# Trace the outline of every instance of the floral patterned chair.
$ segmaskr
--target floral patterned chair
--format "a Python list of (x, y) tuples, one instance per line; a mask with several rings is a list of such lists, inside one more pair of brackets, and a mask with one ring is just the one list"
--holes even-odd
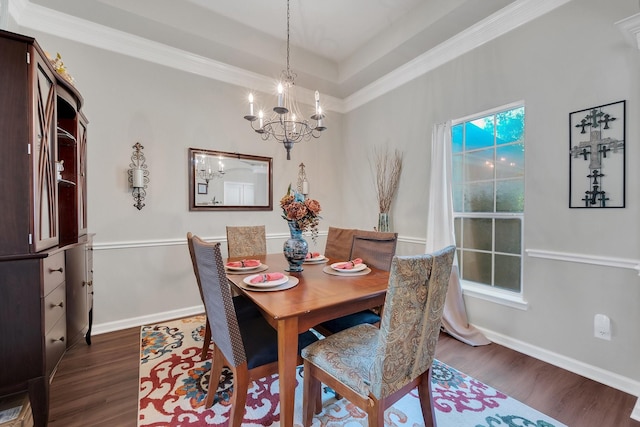
[(267, 251), (266, 246), (266, 234), (264, 225), (256, 226), (226, 226), (227, 241), (228, 257), (248, 257), (253, 256), (266, 255)]
[(304, 363), (303, 426), (310, 426), (314, 414), (322, 410), (317, 404), (317, 397), (320, 393), (321, 383), (325, 383), (368, 414), (368, 426), (384, 426), (384, 410), (417, 386), (419, 394), (425, 426), (435, 425), (431, 396), (430, 379), (430, 368), (434, 357), (455, 248), (450, 246), (431, 254), (412, 256), (393, 257), (386, 299), (380, 329), (365, 323), (332, 335), (305, 348), (302, 352)]
[[(230, 426), (235, 427), (241, 426), (244, 417), (247, 392), (251, 381), (277, 373), (278, 369), (277, 331), (270, 326), (257, 309), (252, 310), (249, 300), (241, 296), (232, 298), (231, 289), (227, 281), (219, 243), (208, 243), (193, 235), (188, 241), (195, 260), (194, 271), (199, 278), (201, 293), (206, 309), (207, 318), (211, 326), (211, 339), (214, 344), (212, 357), (210, 379), (220, 378), (223, 366), (227, 366), (232, 370), (234, 381), (234, 391), (231, 397)], [(299, 344), (298, 351), (319, 339), (312, 332), (306, 331), (299, 335)], [(211, 379), (205, 405), (208, 408), (212, 406), (218, 385)]]

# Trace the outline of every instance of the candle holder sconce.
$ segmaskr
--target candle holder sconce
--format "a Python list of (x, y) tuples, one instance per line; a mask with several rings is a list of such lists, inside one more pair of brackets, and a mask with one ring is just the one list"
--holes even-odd
[(306, 197), (308, 196), (309, 192), (309, 184), (307, 180), (306, 174), (305, 167), (304, 163), (300, 163), (297, 184), (297, 188), (298, 192), (302, 194)]
[(149, 176), (149, 171), (145, 162), (145, 159), (143, 151), (144, 147), (138, 142), (131, 148), (134, 148), (131, 158), (130, 168), (128, 171), (128, 180), (129, 184), (133, 190), (132, 195), (135, 202), (133, 206), (140, 210), (146, 205), (143, 202), (146, 196), (146, 191), (147, 185), (150, 181)]

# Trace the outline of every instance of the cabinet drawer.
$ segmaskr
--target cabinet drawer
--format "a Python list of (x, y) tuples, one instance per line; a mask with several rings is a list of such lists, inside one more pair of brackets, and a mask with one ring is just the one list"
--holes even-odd
[(63, 315), (45, 336), (45, 343), (46, 371), (46, 375), (49, 376), (64, 354), (66, 347), (66, 316)]
[(43, 296), (47, 295), (61, 283), (65, 280), (65, 274), (64, 270), (65, 264), (64, 252), (62, 251), (43, 259), (42, 263), (43, 273)]
[(45, 334), (50, 331), (52, 327), (56, 324), (65, 312), (66, 308), (66, 299), (65, 284), (63, 283), (58, 286), (45, 297), (43, 310), (44, 312), (44, 328)]

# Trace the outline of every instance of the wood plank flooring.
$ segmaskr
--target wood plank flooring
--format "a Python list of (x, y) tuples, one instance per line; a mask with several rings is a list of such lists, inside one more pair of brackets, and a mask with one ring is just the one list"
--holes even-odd
[[(622, 392), (496, 344), (478, 347), (471, 347), (456, 340), (445, 334), (441, 334), (436, 357), (443, 362), (488, 384), (522, 402), (572, 427), (640, 427), (640, 423), (629, 418), (636, 401), (636, 397)], [(81, 341), (71, 348), (63, 358), (51, 386), (49, 427), (135, 427), (137, 423), (138, 374), (139, 354), (139, 327), (95, 336), (90, 347)]]

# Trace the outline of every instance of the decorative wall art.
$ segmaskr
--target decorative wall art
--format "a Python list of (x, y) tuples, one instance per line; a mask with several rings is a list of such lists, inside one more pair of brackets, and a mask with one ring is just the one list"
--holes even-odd
[(625, 100), (569, 113), (570, 133), (570, 155), (569, 159), (570, 173), (570, 195), (569, 208), (625, 208), (625, 202)]

